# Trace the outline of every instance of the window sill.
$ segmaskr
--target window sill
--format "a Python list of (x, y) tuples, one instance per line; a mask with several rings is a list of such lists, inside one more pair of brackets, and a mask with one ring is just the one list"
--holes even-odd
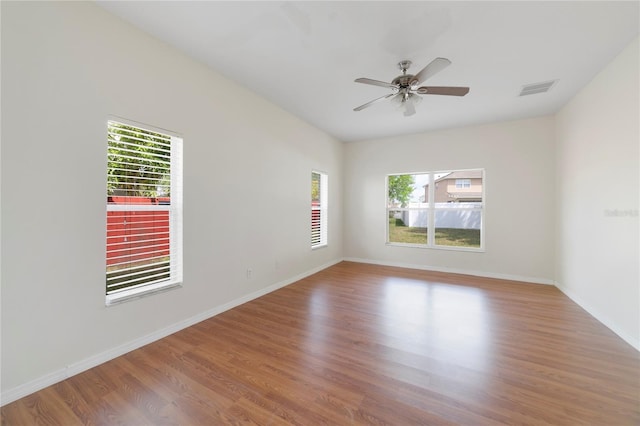
[(324, 244), (320, 245), (312, 246), (311, 249), (314, 250), (318, 249), (325, 248), (329, 245), (327, 244)]
[(386, 245), (396, 247), (403, 247), (423, 249), (431, 249), (452, 251), (471, 252), (482, 252), (480, 253), (487, 251), (483, 248), (472, 247), (450, 246), (440, 246), (432, 245), (434, 246), (419, 244), (399, 243), (387, 242)]
[(127, 290), (106, 296), (105, 305), (110, 306), (126, 302), (155, 294), (182, 287), (182, 282), (162, 282), (139, 288)]

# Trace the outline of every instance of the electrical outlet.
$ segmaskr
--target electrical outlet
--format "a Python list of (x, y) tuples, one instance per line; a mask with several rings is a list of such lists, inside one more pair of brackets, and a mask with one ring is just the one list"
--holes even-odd
[(252, 277), (253, 272), (250, 268), (246, 270), (246, 273), (247, 279), (251, 279)]

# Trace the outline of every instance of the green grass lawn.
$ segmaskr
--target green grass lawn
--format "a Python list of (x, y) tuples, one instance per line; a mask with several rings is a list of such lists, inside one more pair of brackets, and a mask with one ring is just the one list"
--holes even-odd
[(417, 244), (427, 244), (427, 228), (411, 227), (405, 226), (402, 220), (394, 218), (389, 218), (389, 242)]
[[(435, 235), (435, 244), (443, 246), (471, 247), (476, 248), (480, 248), (480, 230), (471, 229), (437, 228)], [(399, 219), (389, 218), (389, 242), (416, 244), (427, 244), (427, 228), (408, 227)]]

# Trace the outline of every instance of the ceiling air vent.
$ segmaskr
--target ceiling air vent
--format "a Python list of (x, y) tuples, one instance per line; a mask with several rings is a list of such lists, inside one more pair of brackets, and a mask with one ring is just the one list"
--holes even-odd
[(546, 92), (550, 90), (553, 85), (558, 81), (556, 80), (549, 81), (531, 84), (523, 86), (519, 96), (523, 96)]

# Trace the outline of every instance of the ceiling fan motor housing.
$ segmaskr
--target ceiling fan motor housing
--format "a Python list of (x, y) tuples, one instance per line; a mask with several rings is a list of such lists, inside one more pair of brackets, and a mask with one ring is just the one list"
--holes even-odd
[(395, 78), (391, 83), (399, 86), (399, 92), (406, 92), (411, 87), (411, 83), (415, 76), (411, 74), (407, 74), (407, 70), (408, 70), (412, 63), (410, 60), (403, 60), (398, 63), (398, 67), (402, 72), (403, 74)]
[(392, 84), (397, 84), (399, 85), (401, 90), (405, 88), (409, 88), (411, 87), (411, 83), (415, 76), (411, 74), (404, 74), (395, 78), (392, 82)]

